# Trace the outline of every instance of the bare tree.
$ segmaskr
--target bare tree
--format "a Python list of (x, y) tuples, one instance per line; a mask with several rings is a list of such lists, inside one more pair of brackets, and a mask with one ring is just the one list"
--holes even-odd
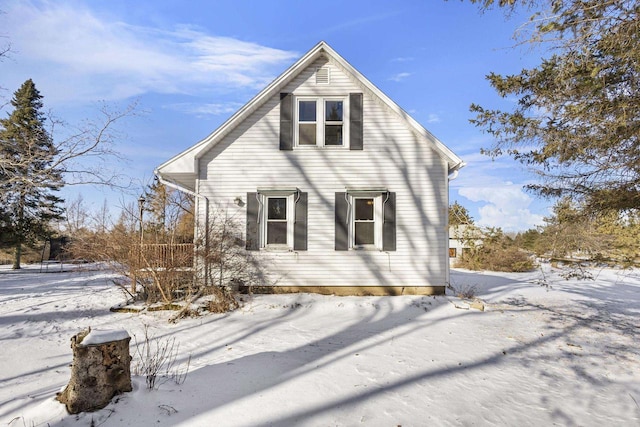
[(91, 227), (91, 215), (88, 209), (85, 205), (83, 195), (78, 195), (77, 199), (70, 201), (65, 201), (64, 214), (64, 220), (61, 226), (61, 232), (76, 236), (79, 234), (87, 232)]
[[(20, 269), (22, 246), (49, 234), (51, 220), (61, 219), (63, 200), (54, 194), (65, 185), (90, 184), (124, 188), (131, 183), (108, 165), (122, 162), (113, 162), (114, 158), (122, 158), (113, 147), (121, 136), (115, 127), (116, 123), (135, 113), (136, 103), (132, 104), (123, 110), (114, 110), (104, 105), (100, 108), (100, 118), (93, 120), (86, 120), (77, 126), (72, 126), (52, 117), (46, 118), (41, 111), (42, 106), (41, 95), (30, 78), (15, 93), (11, 103), (14, 109), (8, 119), (0, 119), (0, 186), (2, 190), (0, 197), (0, 226), (10, 238), (15, 251), (14, 269)], [(49, 130), (44, 126), (49, 123)]]
[[(0, 39), (3, 40), (7, 40), (7, 41), (0, 44), (0, 62), (2, 61), (9, 56), (12, 47), (10, 41), (8, 41), (8, 37), (4, 34), (0, 34)], [(1, 10), (0, 10), (0, 15), (7, 13)], [(0, 85), (0, 89), (4, 90), (5, 89), (1, 86)], [(0, 107), (3, 107), (5, 105), (0, 104)]]
[(52, 166), (64, 169), (65, 185), (78, 185), (85, 184), (104, 185), (112, 187), (125, 188), (130, 186), (130, 179), (113, 168), (113, 164), (119, 164), (124, 158), (115, 148), (116, 143), (124, 139), (124, 134), (118, 129), (118, 123), (137, 114), (137, 102), (133, 102), (122, 109), (105, 104), (100, 105), (98, 117), (91, 119), (85, 119), (79, 124), (74, 125), (50, 116), (52, 125), (51, 133), (59, 153), (56, 164)]
[[(56, 152), (54, 160), (36, 177), (31, 177), (38, 182), (46, 182), (51, 180), (54, 175), (61, 172), (64, 180), (64, 185), (75, 185), (90, 184), (124, 188), (129, 187), (130, 179), (114, 170), (111, 165), (115, 163), (114, 160), (125, 160), (115, 148), (115, 143), (124, 137), (116, 128), (117, 123), (136, 113), (137, 103), (134, 102), (120, 111), (105, 105), (100, 106), (98, 119), (85, 119), (78, 125), (73, 125), (56, 118), (50, 112), (48, 116), (49, 128), (48, 133), (53, 141), (53, 145)], [(10, 173), (11, 170), (23, 168), (34, 160), (29, 155), (17, 157), (0, 157), (0, 171), (4, 172), (3, 183), (11, 184), (23, 178)]]
[(150, 215), (149, 222), (146, 226), (147, 230), (155, 232), (156, 238), (168, 243), (184, 243), (193, 241), (194, 219), (194, 200), (193, 196), (169, 187), (156, 180), (144, 191), (145, 205), (145, 209)]

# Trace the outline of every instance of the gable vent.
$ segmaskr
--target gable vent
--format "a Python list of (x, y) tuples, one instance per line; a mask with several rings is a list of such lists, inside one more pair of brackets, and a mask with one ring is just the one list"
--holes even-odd
[(325, 66), (316, 69), (316, 84), (329, 84), (330, 82), (330, 72), (329, 67)]

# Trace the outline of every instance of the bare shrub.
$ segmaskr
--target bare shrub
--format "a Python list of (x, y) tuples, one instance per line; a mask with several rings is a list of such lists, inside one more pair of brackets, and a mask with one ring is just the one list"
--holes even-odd
[(482, 239), (478, 237), (477, 229), (473, 236), (464, 243), (466, 247), (461, 258), (457, 263), (456, 266), (473, 270), (484, 270), (508, 272), (522, 272), (531, 271), (535, 266), (531, 256), (525, 251), (517, 247), (511, 238), (507, 236), (498, 228), (487, 228), (481, 232)]
[(156, 389), (165, 382), (171, 380), (178, 384), (182, 384), (186, 380), (190, 364), (191, 355), (185, 364), (178, 364), (177, 359), (179, 347), (174, 338), (169, 338), (162, 340), (150, 335), (148, 325), (144, 325), (144, 334), (142, 342), (138, 342), (137, 338), (134, 334), (135, 346), (135, 363), (133, 371), (135, 375), (145, 376), (146, 380), (147, 389), (152, 390)]
[(228, 289), (215, 286), (211, 286), (208, 290), (213, 299), (209, 300), (207, 307), (207, 311), (214, 313), (223, 313), (235, 310), (240, 306), (234, 292)]
[(150, 244), (134, 245), (130, 250), (128, 263), (133, 277), (143, 288), (143, 298), (149, 303), (161, 302), (168, 304), (176, 300), (180, 300), (189, 295), (193, 292), (194, 279), (193, 274), (193, 244), (175, 244), (170, 242), (165, 244)]
[(578, 280), (595, 280), (595, 279), (592, 273), (580, 263), (578, 262), (568, 264), (559, 275), (566, 280), (569, 280), (574, 278)]
[[(122, 275), (128, 277), (130, 288), (130, 295), (136, 299), (152, 304), (158, 302), (168, 304), (192, 292), (193, 278), (193, 243), (185, 243), (181, 236), (172, 231), (174, 226), (167, 230), (158, 228), (156, 223), (140, 225), (140, 215), (136, 211), (132, 203), (123, 209), (117, 223), (112, 223), (108, 215), (101, 211), (96, 217), (92, 231), (78, 232), (69, 248), (74, 258), (82, 258), (87, 260), (105, 262)], [(176, 218), (173, 223), (178, 223), (180, 218)]]
[(206, 235), (199, 240), (204, 242), (196, 247), (196, 254), (198, 261), (203, 263), (203, 272), (205, 276), (205, 284), (214, 286), (222, 290), (222, 294), (217, 292), (216, 296), (227, 298), (230, 292), (243, 288), (251, 289), (260, 279), (258, 264), (250, 252), (245, 249), (244, 238), (244, 229), (240, 220), (226, 209), (219, 207), (214, 207), (208, 217), (206, 223), (200, 228), (206, 230)]
[[(225, 208), (217, 206), (212, 207), (197, 228), (199, 233), (194, 243), (185, 240), (194, 238), (185, 232), (189, 221), (182, 221), (180, 216), (169, 216), (170, 210), (156, 207), (161, 214), (152, 215), (149, 223), (140, 224), (140, 213), (136, 212), (133, 205), (129, 205), (114, 225), (99, 227), (97, 231), (83, 235), (74, 241), (72, 250), (86, 258), (106, 262), (128, 279), (130, 287), (127, 293), (132, 299), (166, 307), (176, 307), (176, 302), (185, 302), (180, 311), (170, 321), (198, 313), (203, 302), (204, 309), (214, 312), (225, 312), (237, 309), (239, 305), (236, 294), (239, 289), (251, 289), (261, 278), (258, 264), (251, 253), (245, 250), (243, 222)], [(158, 206), (162, 207), (168, 198), (163, 195)], [(156, 185), (156, 192), (161, 193)], [(121, 288), (126, 285), (120, 282)], [(174, 231), (181, 228), (182, 232)]]
[(455, 294), (456, 297), (464, 299), (472, 299), (476, 297), (477, 291), (477, 286), (473, 285), (463, 285), (463, 286), (454, 290)]

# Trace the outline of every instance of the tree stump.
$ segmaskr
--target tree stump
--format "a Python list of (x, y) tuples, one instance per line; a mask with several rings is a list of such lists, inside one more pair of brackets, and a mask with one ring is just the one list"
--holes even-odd
[(130, 370), (131, 357), (129, 351), (129, 343), (131, 338), (125, 330), (93, 331), (90, 328), (79, 333), (71, 338), (71, 347), (73, 351), (73, 362), (71, 368), (71, 378), (65, 389), (57, 395), (56, 399), (65, 404), (68, 412), (72, 414), (95, 411), (104, 408), (114, 396), (132, 390)]

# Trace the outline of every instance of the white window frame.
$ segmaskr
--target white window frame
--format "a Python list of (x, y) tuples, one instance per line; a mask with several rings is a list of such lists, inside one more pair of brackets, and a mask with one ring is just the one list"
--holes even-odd
[[(294, 133), (294, 146), (300, 149), (315, 148), (338, 149), (349, 149), (349, 97), (345, 95), (338, 95), (332, 96), (328, 95), (326, 96), (295, 96), (295, 107), (294, 116), (295, 120)], [(299, 127), (300, 123), (299, 118), (299, 105), (300, 101), (316, 101), (316, 145), (300, 145)], [(337, 124), (337, 122), (325, 121), (325, 109), (327, 101), (341, 101), (343, 105), (342, 130), (342, 145), (325, 145), (325, 125)]]
[[(357, 193), (353, 194), (348, 194), (349, 212), (349, 248), (356, 250), (383, 250), (383, 204), (385, 201), (385, 193), (382, 194), (378, 193)], [(360, 245), (355, 245), (355, 199), (374, 199), (374, 244)]]
[[(284, 191), (280, 192), (276, 191), (270, 191), (267, 193), (259, 193), (259, 200), (261, 205), (260, 224), (260, 248), (268, 250), (293, 250), (294, 242), (295, 205), (295, 199), (296, 193), (291, 193), (291, 191)], [(267, 244), (267, 237), (268, 213), (268, 201), (272, 198), (286, 198), (286, 213), (287, 233), (286, 244)]]

